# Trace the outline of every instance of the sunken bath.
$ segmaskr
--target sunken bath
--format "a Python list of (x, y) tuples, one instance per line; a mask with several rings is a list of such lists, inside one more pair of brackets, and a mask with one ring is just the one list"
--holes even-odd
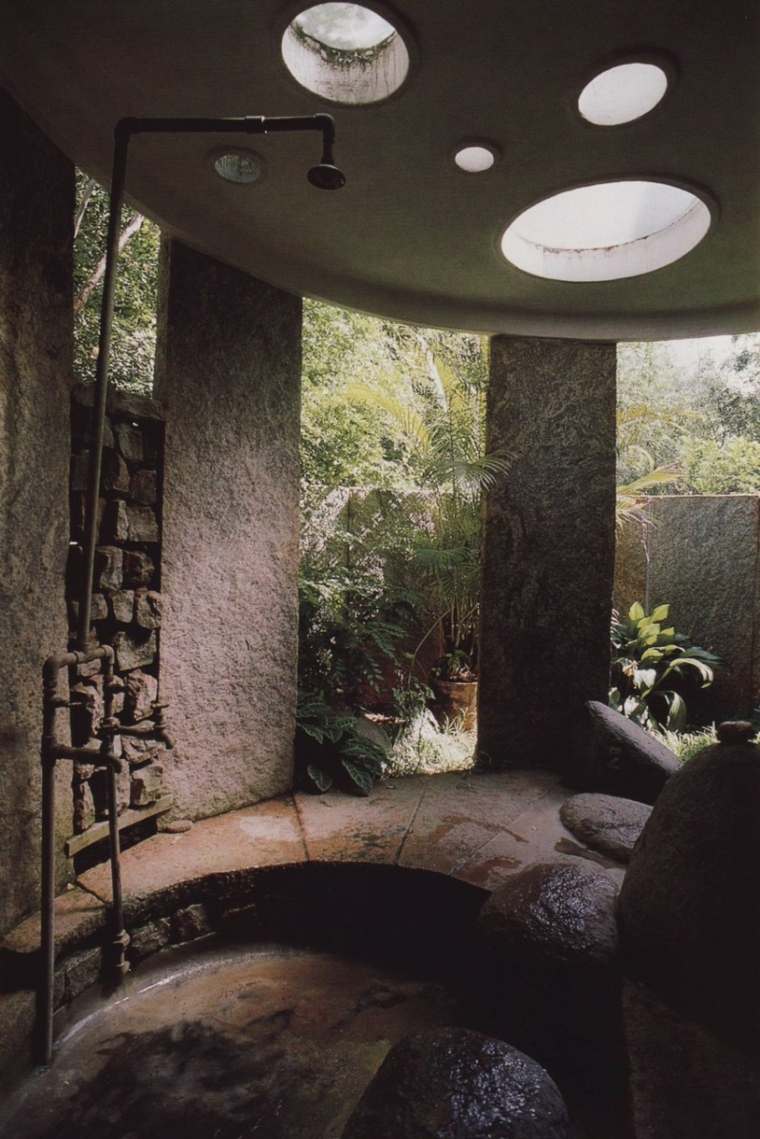
[[(476, 1017), (466, 991), (474, 948), (475, 919), (487, 892), (436, 874), (378, 866), (314, 864), (211, 877), (180, 890), (158, 894), (126, 914), (133, 936), (129, 952), (134, 969), (116, 991), (97, 981), (57, 1015), (57, 1043), (53, 1066), (29, 1078), (15, 1093), (2, 1116), (2, 1132), (20, 1139), (72, 1137), (93, 1126), (113, 1137), (148, 1137), (162, 1132), (230, 1139), (251, 1135), (277, 1139), (338, 1139), (350, 1113), (393, 1043), (412, 1032), (444, 1025), (474, 1025)], [(184, 943), (153, 952), (164, 938)]]

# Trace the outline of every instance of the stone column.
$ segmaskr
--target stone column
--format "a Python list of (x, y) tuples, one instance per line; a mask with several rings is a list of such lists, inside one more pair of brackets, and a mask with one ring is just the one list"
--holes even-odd
[[(74, 197), (74, 168), (5, 93), (0, 93), (0, 130), (6, 158), (0, 165), (0, 559), (0, 929), (1, 933), (38, 905), (39, 877), (41, 686), (42, 663), (50, 652), (66, 650), (68, 640), (64, 585), (69, 530), (68, 485), (70, 442), (69, 396), (72, 364), (72, 256)], [(61, 763), (58, 783), (59, 839), (71, 834), (71, 769)]]
[(503, 450), (512, 461), (509, 471), (486, 497), (481, 615), (479, 718), (479, 756), (495, 766), (542, 766), (567, 770), (573, 750), (584, 748), (585, 700), (606, 700), (609, 669), (609, 630), (614, 553), (616, 352), (615, 344), (496, 336), (492, 341), (488, 420), (488, 448)]
[(156, 395), (165, 404), (166, 420), (161, 587), (165, 606), (160, 641), (161, 699), (170, 702), (168, 718), (178, 746), (167, 757), (167, 783), (175, 798), (175, 816), (204, 817), (281, 793), (291, 787), (296, 687), (299, 454), (301, 338), (301, 301), (174, 241), (164, 248)]

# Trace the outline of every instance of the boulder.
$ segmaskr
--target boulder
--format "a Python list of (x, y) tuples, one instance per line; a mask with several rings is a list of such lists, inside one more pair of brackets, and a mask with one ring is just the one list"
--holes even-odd
[(608, 855), (622, 862), (628, 862), (636, 842), (651, 814), (652, 807), (638, 801), (604, 794), (587, 793), (573, 796), (564, 803), (560, 810), (561, 821), (580, 841), (592, 849)]
[(648, 804), (653, 804), (670, 777), (680, 769), (680, 762), (673, 752), (648, 732), (620, 713), (597, 701), (589, 701), (587, 705), (591, 718), (596, 743), (601, 760), (599, 777), (602, 785), (599, 789)]
[(392, 1048), (347, 1123), (342, 1139), (548, 1139), (571, 1139), (571, 1126), (562, 1096), (550, 1076), (539, 1064), (509, 1044), (466, 1029), (440, 1028), (409, 1036)]
[(719, 741), (685, 763), (661, 793), (632, 857), (621, 892), (618, 911), (622, 955), (627, 976), (644, 983), (668, 1005), (738, 1047), (759, 1051), (758, 1028), (760, 1021), (760, 928), (754, 878), (760, 864), (760, 748), (751, 742), (752, 725), (719, 727)]
[(481, 911), (479, 925), (485, 948), (483, 976), (484, 1006), (496, 1031), (572, 1082), (580, 1097), (600, 1101), (605, 1097), (610, 1110), (619, 1110), (624, 1098), (625, 1071), (620, 1002), (621, 980), (615, 912), (617, 886), (604, 871), (585, 862), (577, 865), (562, 863), (536, 864), (510, 878), (494, 892)]
[(117, 495), (125, 495), (129, 493), (130, 485), (130, 476), (127, 464), (122, 456), (112, 449), (103, 452), (103, 460), (101, 482), (101, 489)]
[(615, 960), (619, 948), (615, 917), (617, 886), (604, 871), (586, 864), (540, 863), (512, 876), (492, 894), (480, 912), (480, 926), (488, 941), (500, 943), (509, 954), (553, 966), (607, 964)]

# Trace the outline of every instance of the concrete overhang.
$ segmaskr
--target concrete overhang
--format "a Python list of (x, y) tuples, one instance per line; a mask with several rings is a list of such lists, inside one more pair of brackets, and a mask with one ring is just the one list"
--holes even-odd
[[(263, 0), (2, 0), (3, 23), (0, 70), (3, 84), (75, 162), (105, 182), (109, 179), (113, 125), (123, 116), (299, 114), (330, 110), (337, 121), (337, 157), (349, 184), (338, 193), (323, 193), (308, 184), (305, 171), (319, 158), (317, 135), (276, 136), (252, 140), (266, 163), (266, 178), (251, 186), (230, 185), (215, 175), (210, 158), (220, 140), (198, 136), (140, 137), (132, 143), (127, 191), (135, 204), (193, 246), (289, 290), (401, 319), (477, 331), (605, 339), (637, 339), (699, 336), (760, 329), (760, 7), (755, 0), (663, 4), (661, 0), (589, 0), (581, 6), (546, 0), (506, 5), (503, 0), (407, 0), (396, 9), (381, 2), (368, 5), (393, 22), (409, 54), (409, 74), (397, 92), (384, 100), (357, 105), (337, 105), (300, 87), (282, 61), (282, 33), (303, 5)], [(693, 191), (710, 209), (712, 225), (695, 248), (671, 264), (633, 277), (600, 282), (545, 280), (508, 264), (499, 247), (504, 230), (523, 211), (553, 194), (591, 182), (653, 179)], [(578, 113), (577, 100), (584, 85), (603, 68), (626, 59), (661, 60), (671, 81), (664, 99), (644, 117), (619, 126), (593, 126)], [(473, 140), (486, 140), (495, 146), (499, 158), (486, 174), (464, 174), (452, 161), (456, 148)], [(251, 147), (245, 137), (225, 141)]]

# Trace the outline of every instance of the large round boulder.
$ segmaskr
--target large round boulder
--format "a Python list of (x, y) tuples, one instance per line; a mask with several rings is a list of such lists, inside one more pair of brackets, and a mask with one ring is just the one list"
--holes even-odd
[(576, 966), (583, 968), (609, 964), (616, 958), (618, 941), (615, 914), (617, 887), (612, 879), (602, 870), (586, 864), (540, 863), (512, 876), (492, 894), (480, 912), (480, 926), (488, 941), (499, 946), (511, 957), (518, 957), (541, 968)]
[(562, 1096), (547, 1072), (535, 1061), (507, 1043), (466, 1029), (444, 1028), (419, 1033), (402, 1040), (389, 1053), (346, 1125), (342, 1139), (571, 1139), (571, 1126)]
[(671, 1007), (734, 1043), (760, 1051), (760, 911), (756, 900), (757, 877), (760, 872), (760, 748), (752, 744), (753, 726), (732, 724), (719, 727), (720, 742), (688, 761), (662, 792), (631, 859), (619, 900), (618, 917), (624, 966), (628, 975), (645, 983)]
[(630, 799), (605, 794), (583, 793), (571, 797), (560, 807), (561, 822), (583, 843), (590, 848), (627, 864), (652, 810), (649, 805)]
[(601, 868), (587, 864), (546, 863), (533, 866), (507, 880), (484, 905), (478, 922), (485, 946), (484, 962), (485, 1008), (491, 1010), (493, 1028), (567, 1080), (591, 1101), (606, 1096), (610, 1102), (622, 1102), (624, 1075), (620, 995), (621, 981), (615, 913), (618, 886)]

